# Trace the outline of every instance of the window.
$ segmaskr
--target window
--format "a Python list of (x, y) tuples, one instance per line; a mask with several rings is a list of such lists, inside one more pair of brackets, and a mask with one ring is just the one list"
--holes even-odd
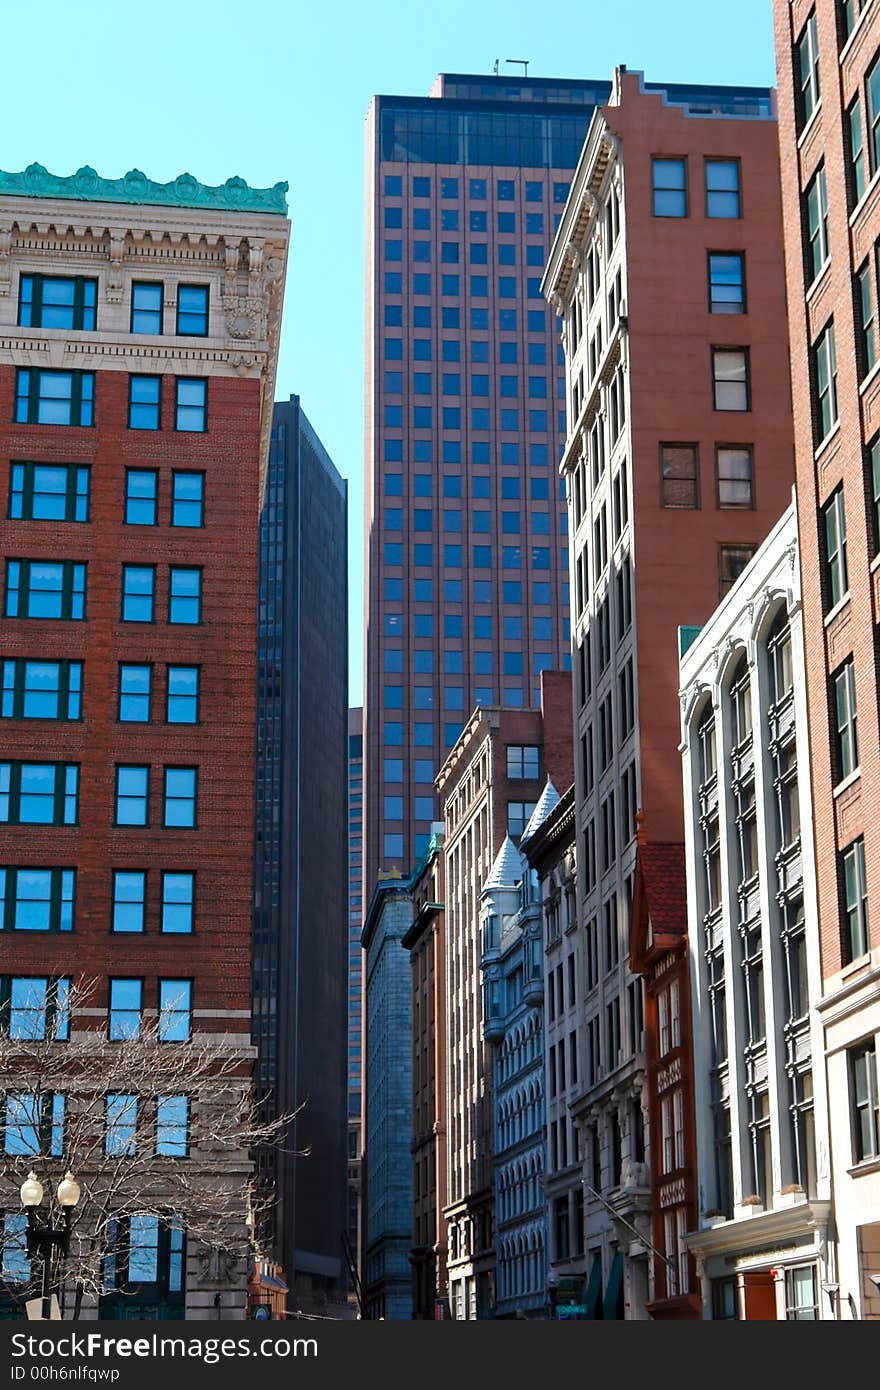
[(160, 429), (161, 391), (161, 376), (150, 376), (130, 375), (129, 380), (129, 399), (128, 428), (155, 431)]
[(18, 325), (46, 329), (78, 330), (93, 331), (96, 325), (97, 280), (80, 277), (57, 277), (38, 274), (21, 275), (19, 290)]
[(68, 1041), (70, 1016), (68, 1007), (70, 980), (66, 978), (54, 979), (50, 977), (0, 977), (0, 996), (4, 1001), (0, 1024), (13, 1040), (43, 1040), (48, 1037), (61, 1041)]
[(76, 873), (75, 869), (47, 868), (0, 868), (0, 930), (36, 931), (41, 932), (69, 931), (73, 929)]
[(507, 826), (508, 834), (516, 840), (522, 833), (535, 808), (536, 803), (530, 802), (516, 802), (510, 801), (507, 807)]
[(861, 199), (866, 187), (866, 173), (865, 150), (863, 134), (861, 98), (857, 96), (846, 113), (847, 152), (849, 159), (849, 201), (852, 209)]
[(872, 1041), (850, 1050), (849, 1054), (851, 1119), (853, 1140), (853, 1162), (857, 1163), (880, 1157), (880, 1106), (878, 1092), (876, 1044)]
[(807, 278), (810, 283), (816, 279), (826, 262), (829, 254), (827, 189), (824, 165), (818, 169), (806, 192), (807, 217), (806, 221), (807, 237)]
[(158, 1036), (160, 1042), (185, 1041), (189, 1039), (191, 1032), (192, 996), (192, 983), (186, 980), (162, 979), (159, 983), (159, 1007)]
[(108, 1036), (111, 1041), (120, 1041), (137, 1038), (140, 1034), (143, 986), (141, 979), (111, 978), (110, 983)]
[(813, 351), (818, 402), (817, 421), (818, 436), (817, 444), (824, 440), (838, 420), (838, 411), (836, 387), (836, 354), (833, 320), (821, 336)]
[(86, 522), (89, 518), (90, 469), (85, 466), (28, 463), (12, 463), (10, 470), (9, 518), (15, 520), (51, 520), (69, 522)]
[(0, 823), (17, 824), (76, 825), (78, 820), (78, 765), (65, 763), (36, 763), (15, 761), (0, 763)]
[(167, 827), (194, 827), (197, 822), (197, 768), (166, 767), (164, 771), (164, 805), (163, 824)]
[(122, 621), (151, 623), (154, 619), (155, 567), (123, 565), (122, 611)]
[(819, 1297), (816, 1264), (808, 1264), (785, 1269), (786, 1320), (819, 1320)]
[(687, 212), (686, 161), (681, 158), (652, 158), (653, 215), (657, 217), (686, 217)]
[(707, 159), (705, 165), (706, 189), (706, 217), (711, 218), (736, 219), (741, 216), (740, 185), (740, 162), (736, 159)]
[[(872, 66), (866, 74), (867, 93), (866, 112), (868, 126), (870, 165), (872, 175), (880, 166), (880, 59), (875, 59)], [(857, 108), (857, 102), (852, 105)]]
[(155, 1151), (157, 1156), (185, 1158), (188, 1156), (188, 1141), (189, 1099), (185, 1096), (165, 1096), (159, 1095), (156, 1102), (156, 1144)]
[(38, 274), (21, 275), (19, 290), (18, 325), (37, 328), (93, 331), (96, 325), (97, 280), (80, 277), (57, 277)]
[(110, 1157), (133, 1156), (136, 1152), (136, 1142), (138, 1101), (136, 1096), (128, 1094), (108, 1093), (106, 1100), (105, 1156)]
[(660, 444), (660, 502), (662, 507), (679, 508), (699, 508), (699, 496), (698, 452), (696, 444)]
[(864, 840), (860, 838), (847, 847), (839, 856), (843, 904), (844, 908), (842, 942), (844, 963), (858, 959), (869, 951), (868, 905), (864, 850)]
[(142, 933), (144, 929), (146, 886), (146, 873), (142, 870), (113, 870), (113, 907), (112, 930), (116, 933)]
[(167, 691), (166, 722), (171, 723), (183, 723), (194, 724), (198, 722), (199, 708), (199, 668), (187, 666), (168, 666), (167, 671)]
[(836, 606), (848, 591), (848, 580), (845, 511), (843, 489), (840, 485), (823, 508), (825, 544), (826, 611)]
[(876, 337), (876, 320), (872, 282), (872, 264), (869, 258), (856, 275), (857, 301), (856, 330), (858, 334), (859, 350), (858, 363), (860, 379), (866, 376), (873, 368), (877, 360)]
[(186, 471), (175, 471), (172, 476), (172, 525), (176, 527), (197, 528), (203, 526), (204, 486), (204, 477), (202, 473)]
[(94, 394), (94, 373), (82, 371), (59, 371), (44, 369), (18, 369), (16, 376), (15, 422), (71, 426), (91, 426), (93, 422)]
[(841, 21), (841, 43), (844, 44), (851, 34), (862, 12), (870, 0), (844, 0), (839, 6)]
[(186, 432), (206, 432), (207, 381), (203, 379), (187, 378), (176, 379), (175, 430)]
[(23, 659), (9, 659), (2, 663), (2, 718), (29, 719), (80, 720), (81, 714), (83, 663), (76, 661), (62, 661), (48, 662)]
[(739, 314), (746, 311), (744, 254), (740, 253), (709, 253), (709, 289), (710, 311), (714, 313)]
[(116, 799), (115, 824), (119, 826), (146, 826), (149, 822), (149, 767), (145, 765), (116, 765)]
[(507, 775), (509, 779), (527, 779), (536, 780), (539, 776), (540, 750), (538, 746), (522, 746), (508, 745), (507, 750)]
[(810, 119), (818, 103), (820, 94), (819, 79), (817, 29), (815, 9), (808, 19), (797, 45), (798, 57), (798, 78), (800, 94), (800, 123), (803, 127)]
[(748, 358), (748, 349), (712, 348), (713, 391), (714, 407), (715, 411), (749, 411), (750, 405)]
[(169, 573), (169, 598), (168, 621), (172, 624), (197, 624), (201, 622), (201, 588), (202, 572), (200, 568), (183, 568), (171, 567)]
[(836, 781), (842, 781), (858, 768), (857, 726), (854, 661), (851, 657), (833, 677), (835, 716), (835, 765)]
[(721, 544), (718, 551), (719, 559), (719, 595), (722, 599), (733, 586), (748, 564), (755, 552), (755, 547), (739, 545), (727, 545)]
[(129, 525), (155, 525), (157, 520), (157, 495), (158, 475), (156, 470), (140, 470), (126, 469), (125, 522)]
[(145, 723), (150, 721), (150, 704), (152, 667), (148, 665), (124, 664), (120, 666), (118, 718), (120, 722), (128, 722)]
[(209, 290), (207, 286), (182, 285), (178, 286), (177, 323), (176, 331), (178, 335), (195, 336), (207, 336), (208, 330)]
[(194, 928), (194, 907), (195, 875), (191, 872), (165, 872), (162, 877), (162, 932), (166, 934), (190, 934)]
[(65, 1098), (62, 1094), (38, 1093), (8, 1093), (6, 1097), (4, 1125), (4, 1148), (7, 1155), (26, 1156), (61, 1157), (64, 1147), (64, 1128)]
[(718, 447), (716, 451), (716, 471), (717, 505), (722, 508), (748, 508), (754, 506), (754, 490), (752, 449), (746, 446)]
[(86, 565), (71, 561), (49, 562), (35, 560), (7, 560), (5, 617), (81, 620), (85, 617)]
[(158, 283), (133, 282), (132, 287), (131, 314), (130, 328), (132, 333), (161, 335), (163, 326), (163, 285)]

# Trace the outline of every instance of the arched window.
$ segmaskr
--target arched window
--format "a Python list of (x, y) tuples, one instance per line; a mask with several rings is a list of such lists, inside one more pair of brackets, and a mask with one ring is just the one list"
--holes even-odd
[(732, 730), (732, 743), (735, 748), (739, 748), (749, 740), (752, 730), (751, 695), (751, 682), (746, 654), (743, 652), (736, 664), (729, 682), (731, 708)]

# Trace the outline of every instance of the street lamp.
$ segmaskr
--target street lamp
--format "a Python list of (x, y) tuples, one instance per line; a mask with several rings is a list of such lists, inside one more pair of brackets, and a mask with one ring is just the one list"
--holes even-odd
[(79, 1202), (81, 1190), (72, 1172), (67, 1171), (57, 1189), (56, 1198), (63, 1215), (61, 1225), (53, 1225), (51, 1208), (41, 1215), (41, 1206), (45, 1189), (33, 1170), (20, 1188), (21, 1202), (26, 1211), (28, 1220), (27, 1241), (27, 1254), (32, 1259), (39, 1255), (42, 1261), (42, 1318), (49, 1321), (51, 1310), (51, 1294), (53, 1251), (57, 1249), (59, 1265), (68, 1254), (73, 1210)]
[(557, 1307), (558, 1293), (560, 1277), (557, 1270), (551, 1268), (548, 1273), (547, 1279), (550, 1309), (550, 1319), (554, 1321), (557, 1317)]

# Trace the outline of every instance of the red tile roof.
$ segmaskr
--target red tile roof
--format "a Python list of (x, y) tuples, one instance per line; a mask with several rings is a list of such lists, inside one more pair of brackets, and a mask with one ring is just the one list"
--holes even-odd
[(637, 855), (637, 870), (641, 876), (654, 936), (663, 935), (678, 936), (687, 935), (687, 901), (684, 845), (676, 843), (648, 843), (639, 844)]

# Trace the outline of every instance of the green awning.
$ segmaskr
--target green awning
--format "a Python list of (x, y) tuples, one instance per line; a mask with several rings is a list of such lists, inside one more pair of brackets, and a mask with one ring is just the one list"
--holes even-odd
[(597, 1319), (601, 1316), (602, 1264), (600, 1255), (595, 1255), (593, 1261), (588, 1283), (585, 1300), (586, 1310), (585, 1315), (586, 1319)]
[(602, 1317), (606, 1320), (622, 1320), (624, 1315), (623, 1302), (623, 1279), (624, 1267), (622, 1254), (618, 1251), (614, 1257), (603, 1301)]

